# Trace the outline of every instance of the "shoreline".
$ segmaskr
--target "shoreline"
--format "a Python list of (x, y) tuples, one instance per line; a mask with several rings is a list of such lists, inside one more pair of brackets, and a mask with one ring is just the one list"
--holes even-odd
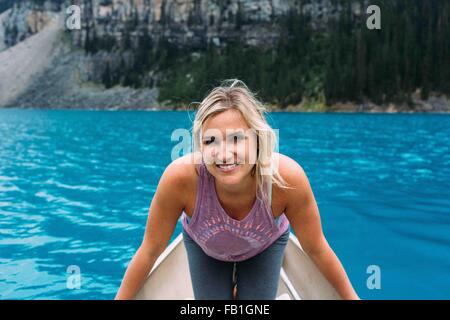
[[(196, 110), (190, 110), (178, 108), (173, 109), (153, 107), (145, 108), (136, 107), (110, 108), (79, 108), (35, 107), (16, 107), (9, 106), (5, 107), (0, 107), (0, 110), (31, 110), (54, 111), (106, 111), (110, 112), (117, 111), (126, 111), (130, 112), (134, 111), (149, 112), (193, 112)], [(324, 111), (312, 110), (281, 110), (267, 110), (268, 113), (286, 113), (319, 114), (393, 114), (391, 115), (400, 114), (415, 114), (446, 115), (450, 114), (450, 110), (422, 111), (405, 111), (401, 110), (397, 111), (373, 110), (366, 111), (350, 110), (328, 110)]]

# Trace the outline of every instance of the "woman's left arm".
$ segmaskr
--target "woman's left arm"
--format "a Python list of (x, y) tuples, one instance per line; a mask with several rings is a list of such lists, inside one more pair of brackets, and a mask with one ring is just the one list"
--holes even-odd
[(307, 177), (300, 165), (289, 157), (285, 157), (284, 165), (280, 166), (280, 173), (290, 186), (296, 189), (285, 189), (287, 202), (285, 213), (303, 249), (313, 261), (322, 273), (332, 285), (343, 299), (360, 299), (353, 288), (343, 267), (337, 256), (329, 245), (323, 233), (319, 211), (310, 185)]

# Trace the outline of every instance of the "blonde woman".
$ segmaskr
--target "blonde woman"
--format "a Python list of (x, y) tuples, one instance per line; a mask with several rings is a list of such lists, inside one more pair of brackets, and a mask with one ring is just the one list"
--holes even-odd
[(265, 109), (261, 103), (242, 81), (232, 78), (211, 91), (200, 104), (193, 123), (194, 152), (172, 162), (163, 173), (151, 204), (144, 239), (127, 269), (116, 299), (131, 299), (142, 285), (156, 260), (166, 247), (181, 215), (182, 217), (184, 242), (188, 257), (189, 267), (195, 299), (238, 299), (242, 300), (275, 299), (277, 290), (282, 260), (291, 227), (305, 251), (344, 299), (359, 299), (352, 286), (340, 262), (327, 242), (322, 231), (319, 212), (307, 177), (299, 164), (289, 157), (275, 152), (276, 138), (274, 131), (265, 120)]

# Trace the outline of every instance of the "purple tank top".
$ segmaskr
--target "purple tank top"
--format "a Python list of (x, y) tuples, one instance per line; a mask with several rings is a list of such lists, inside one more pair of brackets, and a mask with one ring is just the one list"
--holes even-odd
[(230, 217), (225, 211), (220, 203), (215, 189), (214, 178), (209, 172), (202, 162), (199, 171), (199, 180), (197, 192), (195, 208), (191, 220), (183, 211), (182, 222), (183, 228), (188, 234), (202, 249), (206, 254), (218, 260), (236, 262), (248, 259), (263, 251), (281, 236), (289, 227), (289, 222), (284, 213), (279, 217), (274, 219), (271, 208), (265, 205), (261, 198), (257, 198), (250, 212), (241, 220), (236, 220)]

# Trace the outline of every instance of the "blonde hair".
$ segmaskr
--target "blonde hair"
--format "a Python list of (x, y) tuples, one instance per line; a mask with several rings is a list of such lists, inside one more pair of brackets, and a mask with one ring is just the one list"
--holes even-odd
[[(266, 109), (263, 105), (249, 89), (242, 80), (235, 79), (225, 79), (220, 86), (214, 88), (203, 100), (199, 105), (193, 124), (192, 132), (193, 136), (193, 149), (195, 153), (201, 150), (202, 132), (202, 127), (204, 123), (210, 116), (232, 109), (239, 110), (249, 127), (255, 131), (257, 137), (258, 147), (258, 153), (256, 159), (256, 163), (252, 170), (252, 175), (256, 174), (256, 182), (257, 188), (263, 196), (263, 201), (267, 204), (269, 199), (271, 199), (271, 186), (273, 182), (281, 188), (289, 188), (287, 183), (280, 174), (278, 168), (278, 157), (274, 157), (274, 151), (278, 141), (275, 133), (268, 123), (265, 116)], [(264, 168), (268, 164), (270, 169), (268, 173)]]

